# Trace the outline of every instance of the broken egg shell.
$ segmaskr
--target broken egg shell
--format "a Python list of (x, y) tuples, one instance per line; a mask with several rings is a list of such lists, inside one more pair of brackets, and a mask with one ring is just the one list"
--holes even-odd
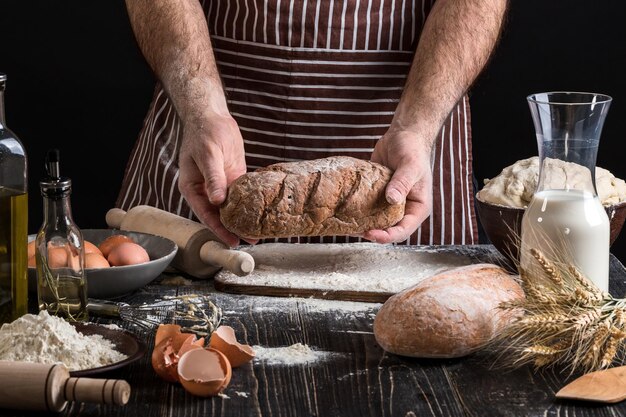
[(172, 347), (172, 338), (168, 338), (161, 341), (153, 350), (151, 358), (152, 367), (159, 377), (168, 382), (179, 382), (177, 370), (178, 356)]
[(151, 361), (153, 368), (158, 375), (163, 379), (170, 382), (179, 382), (177, 370), (177, 365), (180, 357), (185, 353), (193, 349), (198, 349), (203, 347), (205, 342), (204, 338), (197, 339), (195, 334), (189, 333), (181, 333), (181, 326), (172, 324), (161, 324), (158, 328), (155, 337), (155, 347), (152, 353)]
[(235, 368), (250, 361), (255, 357), (255, 353), (249, 345), (241, 344), (237, 342), (234, 330), (229, 326), (219, 326), (213, 333), (210, 340), (209, 347), (220, 351), (227, 357), (230, 362), (232, 367)]
[(201, 338), (190, 342), (191, 339), (187, 339), (180, 348), (177, 353), (177, 354), (179, 358), (183, 356), (184, 354), (190, 350), (203, 348), (204, 344), (204, 338)]
[(231, 365), (226, 356), (216, 349), (209, 348), (207, 349), (194, 349), (187, 352), (181, 356), (178, 365), (178, 374), (180, 382), (187, 391), (194, 395), (205, 397), (213, 396), (218, 394), (229, 384), (232, 374), (232, 370)]
[(157, 329), (155, 337), (155, 346), (159, 345), (162, 341), (168, 338), (172, 338), (181, 333), (181, 326), (174, 324), (160, 324)]
[(204, 338), (198, 339), (195, 334), (187, 333), (180, 333), (173, 338), (172, 346), (177, 353), (179, 357), (183, 354), (180, 351), (183, 346), (190, 345), (196, 345), (200, 347), (204, 347)]
[(108, 258), (110, 251), (115, 247), (122, 243), (129, 242), (134, 243), (134, 240), (127, 236), (123, 235), (113, 235), (110, 236), (100, 243), (98, 247), (104, 257)]

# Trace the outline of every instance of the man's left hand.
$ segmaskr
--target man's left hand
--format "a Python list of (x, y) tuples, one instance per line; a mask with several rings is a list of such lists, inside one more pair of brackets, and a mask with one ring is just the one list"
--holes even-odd
[(407, 240), (410, 236), (430, 214), (432, 209), (432, 188), (431, 147), (414, 132), (390, 129), (376, 144), (371, 160), (384, 165), (392, 169), (394, 173), (385, 191), (387, 201), (392, 204), (400, 204), (406, 200), (404, 217), (395, 225), (383, 230), (369, 230), (362, 236), (366, 239), (381, 243), (401, 242)]

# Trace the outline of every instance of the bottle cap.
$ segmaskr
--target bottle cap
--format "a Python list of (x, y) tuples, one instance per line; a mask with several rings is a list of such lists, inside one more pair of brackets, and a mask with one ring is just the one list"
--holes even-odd
[(60, 198), (69, 195), (71, 191), (71, 180), (68, 178), (60, 176), (60, 170), (59, 166), (60, 162), (60, 153), (58, 149), (52, 149), (47, 152), (45, 162), (46, 177), (40, 182), (41, 192), (44, 197), (55, 198)]

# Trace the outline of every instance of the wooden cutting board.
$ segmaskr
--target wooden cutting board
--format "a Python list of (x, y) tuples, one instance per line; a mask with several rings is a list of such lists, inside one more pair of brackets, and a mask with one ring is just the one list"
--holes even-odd
[(256, 266), (251, 274), (241, 277), (222, 269), (215, 277), (216, 290), (233, 293), (273, 296), (289, 296), (382, 303), (392, 295), (416, 284), (430, 276), (448, 269), (473, 263), (485, 262), (494, 257), (494, 253), (484, 247), (474, 246), (441, 246), (437, 247), (384, 245), (371, 243), (331, 244), (299, 244), (270, 243), (241, 248), (253, 256)]

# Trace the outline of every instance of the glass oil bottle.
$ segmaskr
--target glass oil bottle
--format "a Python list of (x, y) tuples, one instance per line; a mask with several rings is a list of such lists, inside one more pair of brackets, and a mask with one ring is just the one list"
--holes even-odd
[(27, 159), (25, 151), (18, 137), (7, 128), (5, 120), (4, 103), (4, 92), (7, 76), (0, 73), (0, 324), (12, 321), (27, 312), (28, 283), (27, 274), (28, 207), (27, 186)]
[(73, 220), (71, 212), (70, 198), (71, 190), (71, 180), (60, 176), (59, 163), (59, 150), (50, 150), (46, 157), (46, 170), (47, 176), (40, 184), (44, 205), (44, 220), (36, 238), (36, 258), (38, 289), (37, 287), (39, 310), (46, 310), (52, 315), (60, 316), (72, 321), (84, 321), (88, 319), (87, 304), (87, 286), (84, 270), (84, 241), (81, 232)]

